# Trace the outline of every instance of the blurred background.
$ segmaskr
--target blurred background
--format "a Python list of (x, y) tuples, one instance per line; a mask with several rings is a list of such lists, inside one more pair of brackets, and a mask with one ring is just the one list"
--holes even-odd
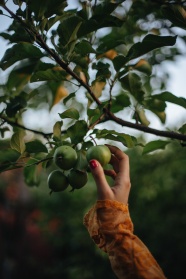
[[(107, 255), (99, 250), (90, 238), (86, 229), (83, 224), (83, 217), (96, 200), (96, 187), (89, 173), (89, 181), (86, 186), (71, 193), (69, 188), (63, 192), (50, 195), (47, 183), (47, 173), (42, 173), (42, 184), (38, 187), (29, 188), (24, 182), (22, 171), (18, 169), (13, 171), (7, 171), (1, 174), (0, 189), (0, 279), (7, 279), (29, 278), (49, 279), (67, 278), (66, 279), (116, 278), (111, 269)], [(186, 174), (185, 170), (186, 160), (186, 150), (174, 143), (167, 147), (166, 151), (161, 151), (154, 154), (141, 156), (140, 146), (127, 152), (130, 158), (132, 187), (129, 201), (129, 205), (135, 233), (147, 246), (155, 257), (169, 279), (186, 277), (185, 262), (185, 256), (186, 244), (185, 240), (186, 230), (186, 193), (185, 188)]]

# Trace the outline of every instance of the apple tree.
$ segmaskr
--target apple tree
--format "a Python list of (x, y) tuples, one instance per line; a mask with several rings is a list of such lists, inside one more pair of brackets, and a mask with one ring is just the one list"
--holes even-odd
[[(168, 76), (163, 64), (167, 60), (174, 62), (175, 57), (182, 54), (176, 43), (181, 42), (185, 46), (184, 30), (186, 26), (186, 18), (185, 1), (171, 1), (167, 0), (152, 1), (136, 0), (73, 1), (76, 6), (72, 6), (72, 1), (56, 0), (18, 0), (8, 1), (0, 0), (0, 16), (2, 20), (5, 16), (10, 18), (10, 25), (5, 31), (0, 33), (1, 38), (7, 41), (7, 48), (0, 63), (0, 69), (6, 73), (6, 80), (0, 83), (0, 133), (2, 138), (9, 138), (10, 143), (8, 148), (0, 152), (0, 172), (23, 167), (26, 183), (31, 186), (39, 184), (38, 171), (52, 166), (55, 149), (63, 145), (70, 146), (76, 150), (78, 157), (75, 170), (86, 172), (86, 152), (90, 147), (99, 143), (99, 141), (119, 143), (128, 149), (139, 145), (143, 147), (143, 154), (162, 148), (174, 140), (180, 142), (180, 148), (184, 148), (186, 140), (186, 125), (184, 124), (173, 131), (168, 127), (163, 130), (156, 129), (149, 117), (154, 114), (162, 124), (166, 125), (166, 107), (169, 102), (186, 109), (186, 99), (166, 90)], [(30, 128), (28, 124), (30, 115), (42, 110), (47, 110), (50, 117), (43, 123), (37, 122), (41, 124), (41, 128)], [(156, 140), (143, 143), (136, 135), (134, 131), (140, 131), (143, 135), (152, 134), (156, 136)]]

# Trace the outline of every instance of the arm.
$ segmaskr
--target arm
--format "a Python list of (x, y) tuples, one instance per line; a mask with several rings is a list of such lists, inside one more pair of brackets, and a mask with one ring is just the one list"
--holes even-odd
[(133, 225), (130, 218), (128, 210), (128, 206), (125, 205), (116, 201), (107, 200), (97, 201), (97, 202), (85, 216), (84, 223), (88, 230), (91, 237), (99, 248), (107, 253), (113, 270), (119, 279), (135, 279), (139, 278), (148, 279), (164, 279), (166, 278), (158, 264), (142, 241), (138, 237), (133, 234)]
[(112, 156), (111, 163), (115, 169), (106, 174), (112, 175), (115, 181), (114, 187), (110, 187), (107, 183), (102, 168), (98, 162), (94, 160), (92, 171), (98, 190), (98, 201), (85, 216), (84, 223), (88, 230), (90, 235), (99, 248), (108, 253), (109, 259), (113, 270), (119, 279), (135, 279), (139, 278), (146, 279), (166, 279), (161, 269), (152, 255), (142, 241), (138, 237), (133, 234), (133, 225), (129, 215), (128, 206), (127, 206), (130, 187), (129, 165), (128, 156), (115, 147), (109, 147), (113, 155)]

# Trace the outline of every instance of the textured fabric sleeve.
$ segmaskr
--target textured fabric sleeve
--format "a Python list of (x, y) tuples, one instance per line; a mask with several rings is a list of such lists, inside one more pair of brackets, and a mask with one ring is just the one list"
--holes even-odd
[(108, 253), (111, 265), (114, 272), (119, 279), (165, 279), (163, 272), (154, 258), (142, 241), (138, 237), (133, 234), (133, 225), (129, 215), (128, 206), (116, 201), (105, 200), (103, 201), (97, 201), (97, 202), (84, 217), (84, 223), (91, 237), (99, 248)]

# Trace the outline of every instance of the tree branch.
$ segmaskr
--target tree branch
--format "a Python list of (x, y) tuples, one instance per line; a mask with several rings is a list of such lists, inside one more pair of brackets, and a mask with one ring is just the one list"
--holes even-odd
[[(46, 44), (43, 38), (37, 31), (34, 26), (30, 26), (18, 16), (8, 9), (8, 7), (4, 5), (1, 6), (17, 21), (23, 26), (28, 33), (29, 35), (33, 36), (33, 37), (38, 44), (40, 46), (70, 75), (79, 82), (79, 84), (85, 88), (99, 107), (102, 103), (101, 102), (95, 95), (91, 89), (91, 87), (85, 82), (75, 73), (73, 71), (68, 65), (68, 64), (61, 59), (59, 55)], [(129, 122), (117, 117), (108, 109), (104, 108), (104, 112), (108, 118), (104, 121), (111, 120), (123, 126), (135, 129), (147, 133), (152, 134), (163, 137), (167, 137), (173, 139), (177, 139), (182, 141), (186, 141), (186, 135), (184, 135), (179, 133), (167, 131), (163, 131), (144, 126), (136, 123), (136, 124)], [(12, 121), (1, 116), (2, 120), (3, 119), (8, 123), (14, 126), (39, 134), (43, 135), (45, 137), (53, 135), (51, 133), (47, 134), (42, 132), (27, 128), (19, 124)], [(183, 3), (185, 2), (184, 0)]]
[(109, 120), (111, 120), (123, 126), (131, 128), (151, 134), (158, 136), (174, 139), (180, 140), (182, 141), (186, 141), (186, 135), (185, 135), (171, 131), (164, 131), (148, 127), (143, 125), (137, 124), (130, 122), (124, 120), (115, 116), (113, 113), (108, 110), (106, 110), (106, 112), (108, 116)]
[(32, 132), (36, 134), (39, 134), (46, 138), (51, 136), (53, 134), (51, 133), (45, 133), (41, 131), (39, 131), (32, 129), (26, 127), (18, 123), (13, 121), (2, 115), (0, 115), (0, 118), (6, 122), (7, 123), (11, 125), (19, 128), (25, 130)]

